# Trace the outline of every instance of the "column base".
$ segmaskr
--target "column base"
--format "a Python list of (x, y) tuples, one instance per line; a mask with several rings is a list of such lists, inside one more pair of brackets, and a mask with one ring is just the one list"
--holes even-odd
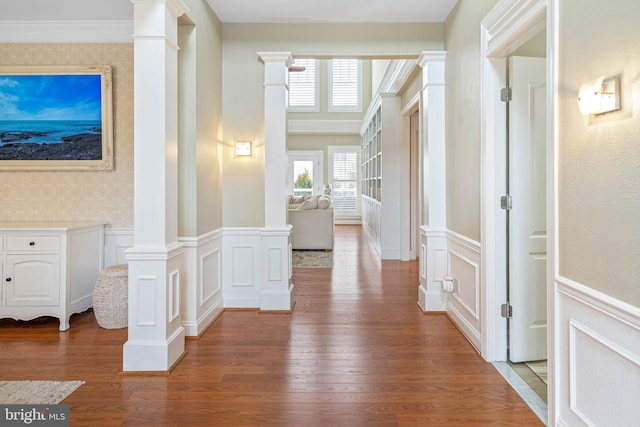
[(261, 293), (261, 300), (260, 311), (267, 312), (292, 312), (295, 304), (294, 293), (294, 285), (290, 283), (288, 289), (283, 291), (277, 290), (266, 290)]
[(436, 291), (430, 291), (424, 288), (421, 284), (418, 289), (418, 304), (423, 312), (445, 312), (446, 310), (447, 295), (440, 290)]
[(172, 367), (180, 360), (185, 352), (185, 333), (184, 328), (180, 327), (167, 341), (152, 341), (140, 340), (134, 341), (128, 340), (123, 347), (123, 371), (128, 372), (169, 372)]

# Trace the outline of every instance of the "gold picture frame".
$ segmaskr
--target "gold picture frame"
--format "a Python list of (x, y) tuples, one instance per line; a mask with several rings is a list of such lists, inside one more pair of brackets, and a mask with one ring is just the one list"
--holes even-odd
[(112, 70), (110, 65), (72, 65), (52, 66), (0, 66), (0, 170), (112, 170), (114, 166), (113, 151)]

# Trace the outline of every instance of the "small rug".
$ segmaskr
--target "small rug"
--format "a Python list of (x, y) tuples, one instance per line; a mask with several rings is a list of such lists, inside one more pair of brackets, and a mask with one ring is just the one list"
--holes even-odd
[(84, 381), (0, 381), (0, 404), (58, 404), (67, 397), (84, 383)]
[(292, 250), (292, 263), (294, 268), (332, 268), (332, 252), (321, 250)]
[(544, 361), (526, 362), (525, 363), (538, 378), (546, 384), (547, 384), (547, 371), (548, 369), (546, 360), (542, 360)]

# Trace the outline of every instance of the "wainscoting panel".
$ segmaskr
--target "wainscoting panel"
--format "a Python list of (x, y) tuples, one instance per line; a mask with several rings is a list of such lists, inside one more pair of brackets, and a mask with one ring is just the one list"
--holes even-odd
[(171, 322), (180, 316), (180, 292), (181, 288), (180, 283), (180, 270), (176, 270), (169, 273), (169, 299), (168, 310), (169, 308), (168, 318), (169, 322)]
[(127, 264), (126, 251), (128, 248), (133, 247), (134, 241), (133, 229), (129, 228), (118, 229), (112, 228), (105, 228), (104, 235), (105, 248), (104, 253), (104, 266), (107, 267), (112, 265), (123, 264)]
[(636, 425), (640, 419), (640, 337), (640, 308), (631, 306), (566, 278), (558, 278), (556, 284), (559, 316), (557, 326), (558, 354), (555, 377), (558, 384), (556, 404), (557, 424), (569, 426), (627, 426)]
[(182, 317), (181, 322), (187, 336), (198, 336), (223, 312), (222, 280), (222, 230), (217, 230), (195, 238), (181, 238), (180, 241), (185, 245), (184, 270), (187, 279), (182, 292)]
[(224, 307), (231, 308), (260, 308), (262, 285), (262, 240), (261, 229), (240, 228), (242, 229), (224, 229), (223, 234), (223, 255), (222, 270)]
[(157, 276), (138, 276), (133, 279), (137, 281), (138, 294), (136, 299), (138, 303), (135, 311), (136, 315), (136, 325), (141, 326), (155, 326), (157, 322), (155, 314), (156, 308), (155, 304), (149, 304), (148, 301), (155, 302), (156, 300), (155, 291), (157, 287)]
[(447, 276), (452, 278), (453, 284), (453, 292), (449, 293), (446, 304), (447, 314), (467, 338), (479, 351), (481, 347), (481, 320), (482, 316), (481, 308), (480, 273), (480, 243), (448, 230), (447, 235)]

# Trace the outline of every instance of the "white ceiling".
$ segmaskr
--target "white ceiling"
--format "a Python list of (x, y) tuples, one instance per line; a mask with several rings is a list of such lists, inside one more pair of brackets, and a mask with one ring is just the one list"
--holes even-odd
[[(421, 22), (444, 22), (457, 0), (206, 0), (223, 22), (246, 23), (398, 23)], [(94, 20), (125, 21), (133, 19), (133, 6), (130, 0), (0, 0), (0, 20)]]

